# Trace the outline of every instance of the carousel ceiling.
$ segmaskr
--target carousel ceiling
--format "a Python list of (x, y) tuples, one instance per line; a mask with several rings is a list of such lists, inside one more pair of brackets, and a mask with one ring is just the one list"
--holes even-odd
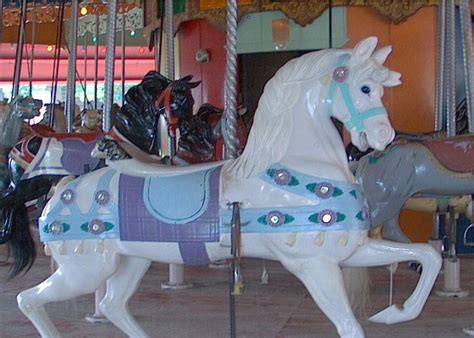
[[(292, 19), (301, 26), (305, 26), (311, 23), (327, 9), (329, 8), (329, 0), (311, 1), (287, 0), (238, 0), (239, 7), (238, 12), (239, 19), (245, 15), (250, 13), (270, 11), (274, 11), (278, 10), (284, 13), (288, 18)], [(175, 0), (175, 31), (182, 22), (195, 19), (205, 19), (219, 29), (225, 31), (226, 0)], [(395, 24), (405, 21), (409, 17), (414, 14), (421, 8), (425, 6), (432, 6), (437, 4), (438, 0), (332, 0), (332, 6), (364, 6), (373, 8), (380, 14)], [(149, 32), (159, 27), (160, 16), (156, 0), (144, 0), (145, 16), (145, 29)], [(182, 7), (182, 10), (176, 11), (177, 7)], [(470, 1), (474, 4), (474, 0)]]

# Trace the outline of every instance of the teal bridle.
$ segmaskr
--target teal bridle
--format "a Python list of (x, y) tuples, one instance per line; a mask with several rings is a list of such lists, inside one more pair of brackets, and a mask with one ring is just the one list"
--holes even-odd
[(334, 96), (337, 89), (339, 89), (349, 113), (349, 119), (344, 122), (343, 123), (347, 130), (355, 129), (358, 133), (364, 131), (364, 121), (370, 118), (378, 115), (387, 114), (387, 111), (384, 106), (372, 108), (364, 111), (358, 111), (352, 99), (347, 81), (349, 74), (349, 69), (344, 64), (349, 58), (351, 54), (343, 54), (338, 59), (335, 70), (333, 72), (332, 78), (329, 89), (327, 100), (326, 98), (328, 112), (331, 117), (332, 115), (332, 108)]

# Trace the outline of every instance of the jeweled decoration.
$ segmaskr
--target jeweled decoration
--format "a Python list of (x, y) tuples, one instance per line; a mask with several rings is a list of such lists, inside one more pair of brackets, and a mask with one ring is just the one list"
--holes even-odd
[(318, 224), (322, 224), (328, 226), (332, 225), (337, 222), (342, 222), (346, 217), (347, 216), (342, 213), (333, 211), (329, 209), (325, 209), (318, 213), (313, 214), (307, 219), (311, 222)]
[(319, 218), (319, 222), (323, 224), (328, 226), (332, 225), (336, 222), (337, 218), (337, 216), (335, 212), (331, 210), (327, 209), (320, 212), (318, 218)]
[(337, 82), (341, 83), (346, 81), (349, 75), (349, 69), (345, 66), (339, 66), (341, 67), (337, 67), (333, 72), (333, 80)]
[(267, 224), (273, 227), (278, 227), (284, 224), (285, 222), (285, 215), (280, 212), (275, 210), (268, 213), (265, 220)]
[(97, 191), (95, 195), (95, 199), (96, 203), (102, 206), (106, 205), (109, 201), (110, 199), (110, 195), (108, 191), (104, 190), (99, 190), (101, 191)]
[(331, 197), (335, 197), (339, 196), (343, 194), (343, 191), (339, 188), (335, 186), (328, 182), (321, 182), (319, 183), (311, 183), (306, 185), (306, 189), (311, 192), (315, 193), (318, 197), (323, 199), (327, 199)]
[(93, 219), (95, 220), (90, 221), (88, 227), (88, 231), (91, 233), (95, 235), (98, 235), (104, 232), (105, 230), (105, 226), (104, 222), (98, 219)]
[(70, 230), (70, 225), (66, 223), (63, 223), (59, 221), (53, 221), (53, 222), (43, 227), (43, 232), (54, 235), (60, 235)]
[(58, 235), (64, 232), (64, 228), (62, 224), (63, 223), (57, 222), (59, 221), (54, 221), (48, 225), (48, 233), (52, 234), (53, 235)]
[(323, 183), (319, 183), (315, 188), (315, 194), (319, 197), (325, 199), (329, 198), (333, 195), (334, 189), (333, 185), (327, 182), (321, 182)]
[(274, 171), (273, 175), (273, 179), (276, 184), (281, 185), (286, 185), (290, 183), (291, 179), (291, 175), (288, 170), (284, 169), (278, 169)]
[(74, 201), (75, 195), (74, 191), (70, 189), (66, 189), (68, 190), (63, 191), (61, 195), (61, 201), (65, 204), (70, 204)]

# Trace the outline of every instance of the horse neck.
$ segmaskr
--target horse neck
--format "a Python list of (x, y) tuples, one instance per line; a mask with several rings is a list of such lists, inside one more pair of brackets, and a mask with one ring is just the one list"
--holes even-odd
[(317, 105), (312, 112), (307, 109), (311, 106), (306, 99), (298, 101), (292, 109), (293, 115), (293, 125), (289, 143), (286, 153), (280, 162), (284, 165), (307, 174), (335, 180), (354, 182), (354, 177), (350, 170), (343, 143), (339, 134), (327, 113), (327, 109), (322, 103)]

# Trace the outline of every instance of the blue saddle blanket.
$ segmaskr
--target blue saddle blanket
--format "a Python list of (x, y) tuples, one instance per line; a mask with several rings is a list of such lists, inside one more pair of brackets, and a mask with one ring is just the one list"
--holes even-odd
[(201, 216), (208, 208), (210, 196), (210, 185), (209, 181), (211, 170), (205, 170), (177, 176), (167, 177), (154, 177), (146, 178), (144, 182), (143, 195), (144, 204), (149, 212), (157, 219), (168, 224), (184, 224), (195, 220)]

